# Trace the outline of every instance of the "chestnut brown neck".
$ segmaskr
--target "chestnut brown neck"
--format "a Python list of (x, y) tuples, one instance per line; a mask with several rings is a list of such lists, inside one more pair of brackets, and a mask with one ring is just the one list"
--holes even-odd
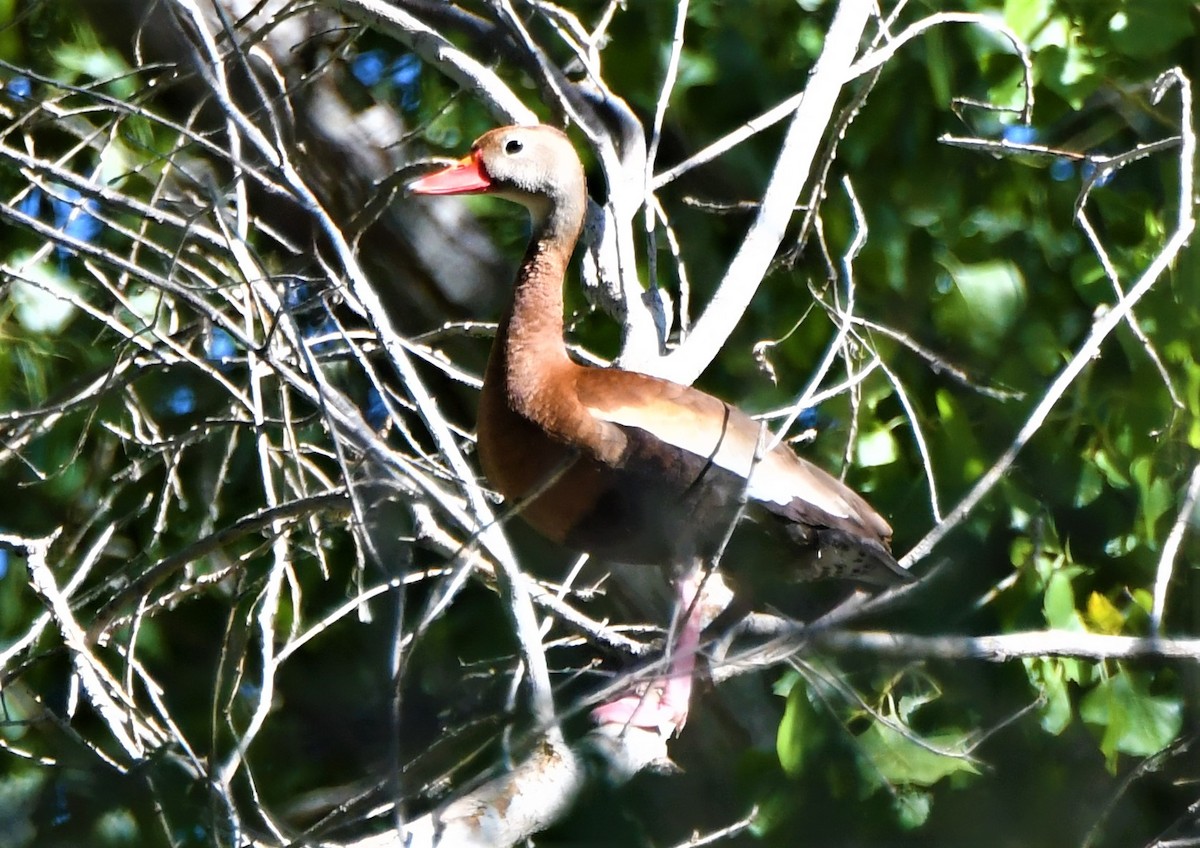
[(539, 370), (567, 359), (563, 335), (563, 297), (562, 290), (567, 261), (563, 251), (556, 244), (536, 238), (529, 246), (517, 276), (511, 301), (500, 322), (496, 345), (503, 358), (509, 379), (530, 379)]
[(548, 379), (571, 366), (563, 338), (563, 284), (569, 261), (582, 225), (582, 198), (553, 197), (544, 217), (534, 220), (534, 233), (517, 275), (512, 299), (501, 320), (484, 381), (496, 389), (502, 387), (512, 409), (526, 417), (538, 418), (533, 407), (544, 402)]

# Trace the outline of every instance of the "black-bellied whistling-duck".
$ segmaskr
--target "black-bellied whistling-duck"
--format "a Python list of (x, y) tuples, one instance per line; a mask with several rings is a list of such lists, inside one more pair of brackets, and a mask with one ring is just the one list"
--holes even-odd
[[(513, 299), (501, 319), (484, 378), (478, 413), (478, 455), (487, 478), (537, 531), (559, 543), (615, 562), (689, 566), (715, 557), (745, 496), (748, 506), (767, 514), (795, 543), (794, 561), (779, 568), (785, 581), (834, 575), (884, 585), (909, 578), (889, 553), (890, 527), (857, 493), (782, 445), (757, 457), (761, 426), (740, 410), (699, 390), (635, 372), (582, 366), (568, 356), (563, 337), (562, 282), (584, 220), (587, 198), (582, 165), (565, 134), (546, 125), (495, 129), (478, 138), (466, 159), (409, 184), (410, 192), (429, 195), (487, 193), (525, 205), (533, 220), (532, 237), (517, 277)], [(593, 715), (600, 721), (679, 729), (686, 712), (700, 621), (694, 609), (681, 626), (675, 662), (665, 686), (600, 707)], [(682, 609), (694, 608), (695, 568), (679, 581)]]

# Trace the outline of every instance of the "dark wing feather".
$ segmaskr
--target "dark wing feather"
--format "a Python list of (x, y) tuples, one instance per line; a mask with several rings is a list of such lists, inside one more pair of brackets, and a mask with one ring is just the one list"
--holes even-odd
[[(595, 419), (618, 427), (625, 433), (637, 431), (649, 437), (639, 438), (639, 453), (653, 453), (656, 448), (666, 456), (682, 452), (744, 481), (748, 475), (747, 498), (786, 524), (788, 535), (807, 553), (804, 571), (808, 576), (841, 576), (876, 583), (891, 583), (911, 577), (896, 564), (888, 549), (892, 528), (861, 496), (821, 469), (794, 454), (785, 444), (756, 458), (763, 435), (760, 424), (727, 403), (698, 390), (645, 375), (615, 370), (579, 369), (575, 386), (578, 400)], [(694, 476), (696, 464), (664, 461), (659, 472), (672, 467), (691, 468)], [(679, 479), (681, 493), (695, 480)]]

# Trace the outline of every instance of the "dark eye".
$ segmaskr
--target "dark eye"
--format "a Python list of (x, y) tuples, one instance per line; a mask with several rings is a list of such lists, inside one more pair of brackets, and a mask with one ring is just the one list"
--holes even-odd
[(523, 142), (519, 139), (514, 138), (507, 140), (504, 146), (504, 150), (506, 154), (515, 154), (520, 152), (523, 148)]

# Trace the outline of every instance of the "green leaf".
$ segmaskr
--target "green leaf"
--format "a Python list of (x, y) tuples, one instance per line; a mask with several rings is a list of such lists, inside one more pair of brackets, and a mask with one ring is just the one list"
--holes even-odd
[(1153, 610), (1153, 596), (1151, 592), (1143, 588), (1136, 588), (1131, 593), (1132, 600), (1142, 611), (1148, 614)]
[(919, 738), (910, 730), (902, 731), (883, 721), (875, 721), (869, 729), (858, 738), (860, 755), (869, 760), (863, 772), (870, 785), (876, 787), (884, 783), (903, 786), (931, 786), (946, 777), (961, 773), (978, 774), (978, 770), (968, 756), (956, 753), (965, 750), (968, 738), (966, 733), (956, 730), (947, 730)]
[(793, 670), (788, 670), (782, 674), (772, 687), (773, 694), (784, 698), (788, 697), (795, 687), (803, 683), (803, 679), (799, 673)]
[(924, 825), (930, 815), (932, 804), (932, 797), (929, 792), (911, 790), (898, 793), (894, 799), (894, 808), (900, 825), (905, 829), (912, 830)]
[(1118, 467), (1104, 450), (1096, 450), (1092, 457), (1095, 468), (1103, 473), (1109, 485), (1121, 489), (1126, 488), (1131, 484), (1128, 476)]
[(776, 748), (781, 766), (786, 774), (795, 776), (801, 773), (813, 725), (814, 712), (808, 697), (807, 687), (802, 679), (797, 679), (788, 695), (784, 714), (777, 732)]
[(1112, 44), (1125, 55), (1136, 58), (1148, 58), (1164, 53), (1195, 33), (1188, 10), (1192, 0), (1154, 0), (1153, 3), (1131, 2), (1111, 17), (1108, 23)]
[(1030, 681), (1044, 701), (1039, 710), (1042, 728), (1052, 735), (1059, 735), (1070, 724), (1073, 712), (1067, 682), (1067, 674), (1064, 665), (1058, 659), (1042, 658), (1031, 658), (1023, 661)]
[(1062, 571), (1056, 571), (1049, 578), (1043, 601), (1043, 609), (1047, 622), (1051, 628), (1073, 631), (1082, 631), (1086, 630), (1075, 606), (1074, 594), (1069, 575)]
[(100, 81), (110, 81), (110, 87), (116, 95), (123, 98), (132, 96), (137, 90), (136, 78), (129, 74), (130, 68), (118, 51), (91, 43), (89, 44), (64, 44), (53, 51), (54, 58), (63, 68), (80, 76)]
[(931, 689), (920, 692), (905, 694), (898, 698), (896, 702), (896, 715), (904, 722), (909, 721), (916, 711), (922, 707), (937, 700), (941, 693), (935, 690)]
[(0, 56), (10, 60), (28, 36), (22, 35), (20, 29), (10, 25), (16, 12), (17, 0), (0, 0)]
[(1004, 4), (1004, 20), (1022, 39), (1027, 40), (1043, 27), (1050, 12), (1050, 0), (1007, 0)]
[(942, 263), (953, 283), (953, 291), (940, 303), (935, 319), (943, 332), (957, 336), (977, 350), (986, 353), (992, 353), (1023, 311), (1026, 300), (1026, 285), (1023, 275), (1016, 265), (1006, 260), (993, 260), (969, 264), (946, 258)]
[(1073, 40), (1065, 46), (1051, 45), (1040, 51), (1035, 61), (1035, 69), (1047, 87), (1063, 98), (1075, 109), (1081, 108), (1085, 100), (1098, 87), (1099, 79), (1095, 63), (1088, 51), (1077, 41)]
[(1089, 505), (1097, 499), (1104, 490), (1104, 480), (1100, 473), (1091, 463), (1082, 465), (1074, 498), (1073, 505), (1077, 508)]
[(1139, 456), (1130, 464), (1130, 472), (1139, 491), (1141, 509), (1142, 529), (1145, 539), (1152, 540), (1156, 538), (1155, 528), (1158, 521), (1173, 505), (1174, 499), (1171, 488), (1163, 478), (1154, 474), (1153, 462), (1149, 456)]
[(934, 102), (945, 108), (951, 103), (953, 95), (953, 83), (956, 77), (953, 59), (946, 47), (944, 34), (937, 28), (929, 32), (925, 44), (926, 68), (933, 93)]
[(772, 793), (758, 802), (754, 816), (749, 829), (751, 833), (757, 837), (762, 838), (781, 826), (789, 817), (794, 815), (797, 803), (794, 793), (789, 787), (788, 791), (779, 790)]
[(1100, 744), (1109, 772), (1116, 773), (1118, 753), (1136, 756), (1149, 756), (1163, 749), (1177, 737), (1182, 726), (1182, 702), (1178, 698), (1150, 694), (1147, 675), (1132, 675), (1123, 670), (1099, 682), (1084, 698), (1079, 709), (1084, 722), (1104, 728)]
[(1029, 562), (1035, 551), (1032, 540), (1027, 536), (1017, 536), (1012, 542), (1010, 546), (1010, 553), (1009, 558), (1012, 565), (1019, 568)]
[(861, 467), (874, 467), (888, 465), (895, 463), (899, 456), (898, 446), (894, 437), (889, 429), (881, 427), (863, 435), (858, 441), (856, 448), (857, 465)]
[(19, 280), (12, 285), (9, 294), (18, 321), (31, 333), (55, 336), (61, 334), (76, 315), (77, 309), (70, 299), (81, 297), (79, 285), (71, 278), (58, 270), (50, 259), (32, 262), (30, 255), (22, 253), (14, 257), (13, 264), (19, 268), (24, 280)]
[[(685, 49), (681, 53), (679, 58), (678, 75), (673, 95), (678, 96), (692, 87), (711, 85), (716, 78), (718, 71), (716, 63), (713, 58), (702, 52)], [(669, 48), (663, 48), (663, 62), (665, 66), (669, 53)]]

